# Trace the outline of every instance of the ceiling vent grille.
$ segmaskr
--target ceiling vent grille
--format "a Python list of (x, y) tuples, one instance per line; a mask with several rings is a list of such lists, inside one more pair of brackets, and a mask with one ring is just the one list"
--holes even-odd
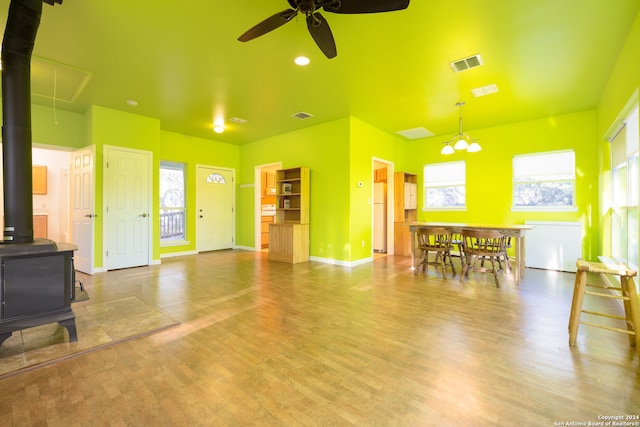
[(483, 61), (480, 55), (481, 54), (477, 54), (472, 56), (454, 61), (450, 63), (451, 66), (455, 72), (459, 72), (463, 71), (483, 65)]
[(498, 88), (496, 84), (492, 84), (490, 85), (489, 85), (477, 88), (471, 89), (471, 91), (474, 97), (480, 97), (496, 93), (498, 92)]
[(313, 117), (313, 115), (305, 112), (299, 112), (294, 114), (291, 116), (300, 120), (304, 120)]
[(434, 134), (423, 127), (416, 128), (399, 131), (397, 133), (403, 136), (408, 139), (418, 139), (427, 137), (434, 136)]

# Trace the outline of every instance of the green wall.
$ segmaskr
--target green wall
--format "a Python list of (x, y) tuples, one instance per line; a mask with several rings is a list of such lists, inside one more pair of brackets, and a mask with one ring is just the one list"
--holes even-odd
[(310, 168), (310, 256), (328, 260), (343, 261), (350, 261), (349, 202), (349, 119), (345, 118), (240, 146), (241, 170), (239, 182), (241, 187), (238, 191), (238, 220), (237, 234), (239, 246), (254, 247), (255, 228), (254, 227), (255, 199), (253, 186), (244, 184), (254, 184), (255, 166), (281, 162), (283, 168), (306, 167)]
[[(160, 120), (95, 106), (83, 114), (62, 111), (39, 105), (32, 106), (33, 142), (73, 149), (92, 145), (96, 146), (96, 212), (102, 212), (102, 154), (105, 144), (151, 151), (153, 155), (154, 214), (153, 261), (163, 254), (195, 251), (195, 215), (189, 215), (187, 226), (188, 245), (160, 248), (158, 219), (159, 197), (157, 187), (159, 163), (163, 159), (187, 163), (187, 209), (195, 212), (195, 169), (198, 164), (236, 169), (236, 246), (254, 248), (255, 182), (255, 166), (281, 162), (284, 167), (305, 166), (311, 168), (310, 223), (310, 256), (323, 261), (350, 264), (371, 258), (371, 233), (372, 163), (374, 158), (393, 163), (395, 170), (416, 173), (421, 188), (424, 164), (461, 159), (467, 159), (467, 210), (463, 212), (419, 212), (418, 220), (465, 222), (518, 223), (528, 220), (582, 221), (584, 227), (583, 256), (590, 259), (607, 253), (607, 206), (603, 205), (598, 196), (607, 190), (609, 147), (604, 137), (640, 83), (640, 22), (637, 18), (596, 109), (490, 128), (467, 131), (484, 146), (480, 153), (459, 153), (447, 157), (440, 155), (441, 143), (450, 136), (408, 141), (378, 129), (353, 117), (349, 117), (239, 146), (191, 137), (161, 130)], [(577, 165), (577, 212), (511, 212), (511, 161), (514, 154), (575, 148)], [(102, 268), (102, 217), (96, 218), (95, 267)], [(419, 191), (419, 204), (424, 195)]]
[[(408, 160), (410, 166), (407, 172), (418, 174), (418, 207), (423, 205), (423, 169), (425, 164), (465, 160), (467, 189), (466, 197), (467, 209), (463, 211), (423, 211), (419, 209), (418, 220), (497, 224), (504, 223), (522, 223), (527, 220), (566, 221), (580, 221), (583, 225), (583, 256), (591, 258), (598, 253), (597, 231), (598, 227), (598, 170), (596, 158), (596, 114), (593, 110), (501, 126), (467, 131), (473, 138), (478, 140), (483, 150), (476, 153), (458, 152), (449, 156), (441, 155), (442, 142), (450, 137), (434, 137), (408, 142), (408, 150), (411, 154)], [(574, 149), (576, 156), (576, 196), (577, 212), (512, 212), (512, 159), (515, 154)]]
[[(597, 113), (597, 138), (598, 144), (597, 159), (599, 166), (600, 185), (599, 193), (605, 195), (610, 194), (610, 145), (605, 139), (610, 128), (614, 127), (624, 113), (625, 106), (632, 96), (637, 93), (640, 86), (640, 14), (638, 14), (635, 21), (608, 81), (600, 101)], [(599, 241), (602, 242), (601, 255), (611, 255), (610, 219), (612, 211), (606, 198), (601, 203), (599, 211), (601, 235)], [(640, 265), (640, 260), (635, 260), (636, 265)]]
[[(153, 149), (154, 155), (154, 206), (159, 206), (159, 190), (157, 186), (159, 175), (160, 161), (167, 161), (186, 163), (186, 181), (187, 217), (186, 228), (188, 245), (159, 247), (160, 255), (196, 251), (196, 170), (198, 165), (219, 167), (233, 170), (238, 174), (240, 150), (238, 146), (203, 139), (161, 130), (159, 144)], [(155, 221), (154, 236), (159, 236), (159, 221)], [(160, 241), (154, 237), (154, 249), (156, 242)], [(240, 216), (236, 213), (236, 224)]]
[[(373, 178), (373, 159), (383, 160), (389, 163), (393, 163), (397, 170), (398, 165), (403, 167), (406, 156), (406, 145), (403, 138), (383, 132), (373, 126), (352, 117), (350, 123), (350, 177), (349, 181), (350, 197), (350, 234), (351, 254), (350, 261), (366, 260), (371, 258), (372, 250), (372, 218)], [(362, 187), (357, 186), (359, 182), (363, 183)]]

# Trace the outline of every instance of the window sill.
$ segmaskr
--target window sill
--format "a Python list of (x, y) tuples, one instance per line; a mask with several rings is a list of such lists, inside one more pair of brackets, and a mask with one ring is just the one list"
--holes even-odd
[(466, 206), (462, 206), (464, 207), (423, 207), (421, 211), (426, 212), (432, 211), (430, 212), (439, 211), (465, 211), (467, 210)]
[(577, 212), (578, 210), (577, 206), (531, 206), (513, 207), (512, 205), (511, 211), (514, 212)]
[(160, 247), (166, 247), (181, 246), (185, 246), (190, 244), (190, 242), (185, 240), (172, 240), (168, 241), (165, 241), (160, 243)]

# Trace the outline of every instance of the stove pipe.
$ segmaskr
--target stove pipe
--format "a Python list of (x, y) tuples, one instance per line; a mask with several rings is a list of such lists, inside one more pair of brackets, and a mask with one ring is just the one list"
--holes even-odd
[[(40, 22), (42, 10), (42, 0), (11, 0), (2, 46), (2, 100), (3, 118), (2, 137), (4, 192), (4, 243), (33, 243), (32, 153), (30, 63), (36, 35)], [(63, 0), (43, 0), (50, 4), (61, 3)]]

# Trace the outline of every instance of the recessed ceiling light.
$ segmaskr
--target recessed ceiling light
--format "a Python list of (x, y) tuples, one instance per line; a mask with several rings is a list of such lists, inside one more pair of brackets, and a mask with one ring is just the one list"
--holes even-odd
[(310, 63), (310, 59), (308, 57), (302, 56), (298, 56), (300, 57), (295, 58), (294, 62), (298, 65), (301, 66), (305, 66), (309, 64)]
[(215, 119), (214, 122), (213, 129), (215, 133), (223, 133), (225, 128), (224, 125), (224, 119)]
[(138, 102), (134, 100), (130, 99), (126, 101), (127, 105), (131, 106), (132, 107), (136, 107), (138, 106)]
[(246, 121), (248, 120), (237, 117), (233, 117), (229, 118), (229, 121), (236, 123), (242, 124), (248, 122)]

